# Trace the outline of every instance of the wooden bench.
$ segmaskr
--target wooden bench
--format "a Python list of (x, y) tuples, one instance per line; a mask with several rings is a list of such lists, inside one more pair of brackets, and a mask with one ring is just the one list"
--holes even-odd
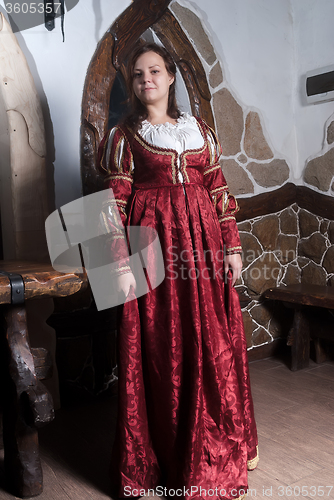
[(277, 300), (281, 301), (286, 305), (294, 308), (294, 315), (293, 324), (288, 336), (288, 343), (291, 347), (291, 353), (292, 357), (291, 366), (291, 370), (295, 371), (309, 366), (310, 346), (310, 339), (313, 338), (315, 342), (316, 354), (316, 360), (320, 361), (323, 354), (319, 338), (325, 338), (334, 340), (334, 316), (332, 321), (325, 320), (323, 322), (321, 317), (317, 318), (317, 328), (310, 329), (311, 317), (308, 313), (312, 313), (311, 309), (320, 308), (334, 310), (334, 288), (327, 286), (323, 286), (307, 284), (297, 284), (272, 288), (267, 289), (263, 294), (264, 297), (271, 300)]
[[(6, 481), (11, 492), (20, 497), (29, 497), (41, 494), (43, 487), (43, 479), (38, 446), (38, 427), (52, 421), (54, 414), (52, 398), (39, 379), (46, 378), (51, 363), (44, 349), (31, 349), (26, 321), (26, 302), (35, 299), (69, 296), (86, 288), (87, 281), (85, 276), (71, 272), (65, 273), (57, 272), (48, 264), (12, 261), (0, 261), (0, 310), (2, 314), (3, 326), (0, 337), (1, 401), (3, 420), (4, 461)], [(11, 274), (3, 275), (1, 271)]]

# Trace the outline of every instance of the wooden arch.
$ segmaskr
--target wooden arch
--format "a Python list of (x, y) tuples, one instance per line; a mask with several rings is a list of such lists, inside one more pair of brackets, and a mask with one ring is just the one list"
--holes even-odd
[(100, 190), (103, 183), (103, 175), (97, 170), (97, 148), (107, 130), (109, 110), (110, 95), (117, 71), (121, 72), (124, 76), (127, 57), (134, 48), (140, 37), (148, 28), (152, 29), (173, 57), (184, 79), (189, 96), (192, 114), (203, 117), (212, 127), (214, 123), (210, 102), (211, 96), (203, 66), (192, 45), (168, 7), (171, 0), (134, 0), (132, 4), (127, 8), (108, 30), (99, 43), (88, 68), (83, 93), (81, 127), (81, 172), (84, 195)]

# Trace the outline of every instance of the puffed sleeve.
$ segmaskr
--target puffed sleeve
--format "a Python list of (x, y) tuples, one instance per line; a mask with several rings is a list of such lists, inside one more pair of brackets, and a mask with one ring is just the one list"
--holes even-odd
[(229, 191), (219, 160), (222, 152), (220, 144), (214, 131), (206, 124), (207, 136), (210, 147), (210, 161), (204, 172), (204, 183), (210, 193), (217, 212), (226, 253), (228, 254), (241, 253), (242, 251), (239, 234), (236, 222), (235, 215), (239, 208), (236, 199)]
[(106, 195), (101, 212), (100, 219), (101, 229), (103, 233), (108, 235), (107, 242), (107, 250), (110, 254), (114, 263), (114, 271), (117, 275), (130, 272), (128, 247), (124, 228), (126, 225), (128, 204), (131, 196), (132, 190), (134, 164), (131, 149), (128, 141), (121, 129), (116, 127), (107, 132), (100, 145), (98, 157), (100, 169), (105, 173), (105, 189)]

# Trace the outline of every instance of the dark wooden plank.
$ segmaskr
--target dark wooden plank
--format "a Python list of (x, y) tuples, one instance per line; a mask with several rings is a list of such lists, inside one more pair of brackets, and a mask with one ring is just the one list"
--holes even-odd
[(292, 330), (289, 335), (290, 339), (291, 351), (291, 370), (295, 371), (309, 367), (310, 347), (310, 332), (309, 325), (307, 319), (303, 313), (302, 309), (296, 309), (294, 315), (294, 320)]
[(305, 209), (316, 215), (332, 220), (334, 219), (334, 197), (328, 196), (317, 192), (305, 186), (296, 186), (291, 183), (287, 183), (279, 189), (254, 196), (246, 198), (238, 198), (238, 202), (240, 209), (236, 216), (238, 222), (239, 222), (279, 211), (295, 203), (300, 207)]
[(332, 220), (334, 219), (334, 197), (328, 196), (324, 194), (319, 193), (311, 189), (304, 186), (297, 186), (296, 191), (296, 201), (299, 206), (311, 212), (316, 215)]
[[(322, 344), (322, 340), (319, 338), (315, 338), (313, 341), (314, 344), (315, 356), (316, 363), (324, 363), (327, 359), (327, 355), (326, 350), (323, 346)], [(334, 335), (334, 330), (333, 332), (333, 337)]]
[[(25, 293), (25, 300), (41, 297), (45, 298), (50, 297), (65, 297), (84, 290), (88, 285), (86, 275), (72, 272), (62, 273), (54, 270), (50, 264), (44, 263), (17, 261), (0, 261), (0, 270), (17, 273), (21, 275), (24, 281)], [(0, 304), (9, 304), (11, 301), (11, 291), (8, 277), (4, 276), (0, 276)]]
[(52, 377), (53, 370), (53, 366), (52, 357), (50, 353), (47, 349), (43, 348), (31, 348), (31, 353), (32, 353), (35, 370), (36, 376), (38, 380), (46, 380)]
[(117, 72), (111, 63), (114, 44), (113, 37), (108, 31), (100, 42), (88, 68), (84, 86), (82, 102), (81, 135), (81, 145), (80, 149), (81, 157), (81, 174), (83, 186), (83, 194), (87, 195), (103, 188), (104, 177), (98, 168), (97, 161), (97, 153), (99, 144), (107, 130), (109, 111), (110, 94)]
[[(260, 443), (260, 467), (249, 475), (249, 489), (257, 492), (256, 498), (269, 498), (262, 495), (262, 491), (273, 492), (272, 498), (297, 499), (293, 496), (277, 497), (277, 491), (287, 491), (287, 465), (293, 469), (294, 479), (302, 492), (302, 487), (317, 490), (322, 485), (333, 484), (333, 469), (331, 465), (334, 457), (332, 427), (334, 404), (332, 386), (334, 374), (334, 366), (332, 362), (321, 366), (311, 363), (310, 369), (292, 373), (283, 363), (280, 367), (277, 360), (267, 359), (264, 368), (253, 370), (257, 363), (251, 363), (251, 379)], [(58, 411), (54, 422), (39, 432), (44, 478), (44, 490), (39, 500), (110, 500), (109, 479), (109, 471), (110, 453), (115, 426), (116, 412), (116, 398), (105, 397), (78, 403), (72, 401), (71, 405)], [(14, 500), (3, 489), (3, 482), (0, 470), (0, 499), (5, 500)], [(321, 385), (317, 383), (317, 378), (321, 378)], [(313, 499), (321, 497), (313, 495)], [(330, 490), (325, 488), (326, 494)]]
[(276, 190), (257, 195), (249, 198), (237, 198), (240, 210), (236, 215), (237, 222), (239, 222), (272, 213), (280, 211), (296, 202), (296, 187), (293, 183), (288, 183)]
[(330, 309), (334, 309), (334, 289), (328, 286), (324, 286), (307, 284), (297, 284), (295, 285), (283, 286), (266, 290), (263, 294), (265, 298), (287, 302), (298, 305), (305, 305), (321, 307)]
[(39, 456), (37, 427), (49, 422), (54, 418), (54, 413), (52, 399), (45, 387), (37, 380), (26, 324), (26, 312), (23, 304), (14, 306), (2, 306), (2, 312), (4, 317), (6, 334), (1, 339), (2, 346), (7, 355), (7, 371), (4, 375), (6, 379), (4, 392), (3, 419), (3, 437), (5, 454), (4, 461), (6, 476), (11, 491), (21, 497), (28, 497), (40, 494), (43, 488), (43, 481), (42, 470)]

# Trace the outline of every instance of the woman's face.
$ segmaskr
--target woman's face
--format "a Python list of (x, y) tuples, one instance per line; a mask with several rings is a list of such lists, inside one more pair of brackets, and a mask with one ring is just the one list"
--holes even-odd
[(168, 104), (169, 87), (174, 82), (174, 76), (168, 73), (163, 58), (158, 54), (152, 51), (143, 54), (138, 58), (134, 66), (133, 89), (135, 94), (144, 105), (165, 105), (167, 110)]

